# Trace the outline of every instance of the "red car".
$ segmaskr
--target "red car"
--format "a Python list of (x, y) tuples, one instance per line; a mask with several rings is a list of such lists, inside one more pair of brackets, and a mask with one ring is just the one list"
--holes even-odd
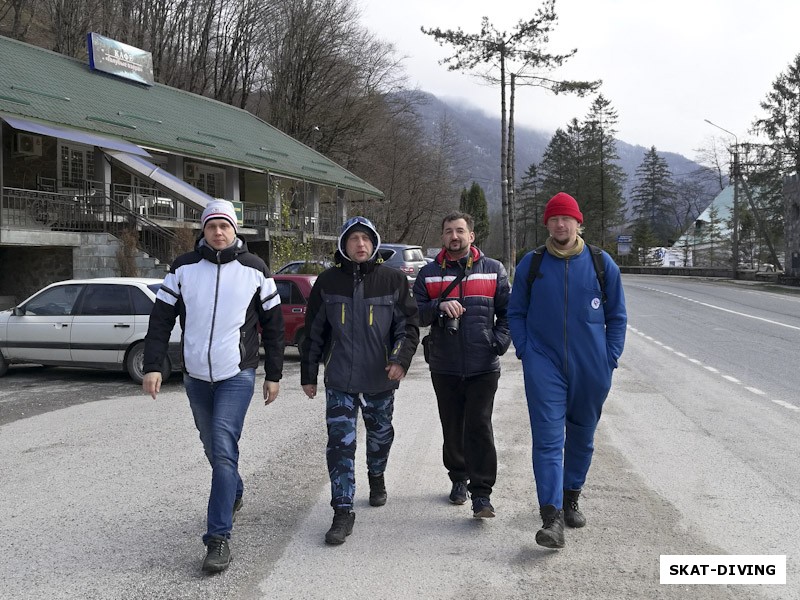
[(317, 275), (295, 274), (280, 275), (280, 274), (273, 275), (281, 300), (281, 307), (284, 321), (285, 335), (285, 344), (300, 347), (305, 336), (304, 326), (305, 326), (306, 305)]

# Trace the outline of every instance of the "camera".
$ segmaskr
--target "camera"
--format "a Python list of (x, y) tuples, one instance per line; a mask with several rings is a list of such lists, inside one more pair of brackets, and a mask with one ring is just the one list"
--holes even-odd
[(453, 318), (449, 316), (445, 313), (439, 313), (438, 317), (439, 325), (445, 329), (449, 335), (454, 335), (458, 332), (460, 323), (460, 318)]

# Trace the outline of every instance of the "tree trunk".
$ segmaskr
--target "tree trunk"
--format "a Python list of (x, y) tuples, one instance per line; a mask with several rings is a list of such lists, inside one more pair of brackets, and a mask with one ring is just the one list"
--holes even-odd
[(501, 192), (502, 223), (503, 243), (502, 261), (508, 270), (511, 264), (510, 243), (510, 227), (508, 197), (507, 162), (507, 124), (506, 101), (505, 74), (505, 48), (503, 45), (500, 50), (500, 69), (501, 103)]
[(517, 234), (516, 227), (516, 200), (515, 177), (515, 148), (514, 125), (515, 89), (515, 74), (511, 72), (510, 77), (509, 120), (508, 121), (508, 143), (507, 174), (508, 188), (507, 197), (509, 220), (509, 254), (510, 260), (507, 266), (508, 275), (513, 281), (513, 277), (516, 261)]

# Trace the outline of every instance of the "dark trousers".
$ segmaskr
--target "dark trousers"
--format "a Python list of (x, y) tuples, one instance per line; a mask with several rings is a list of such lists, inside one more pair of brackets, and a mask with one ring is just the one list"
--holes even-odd
[(469, 480), (468, 488), (472, 496), (490, 497), (497, 473), (497, 457), (494, 442), (492, 419), (494, 397), (498, 386), (500, 372), (492, 372), (466, 378), (456, 376), (432, 373), (431, 377), (437, 399), (444, 440), (443, 449), (443, 461), (452, 481)]

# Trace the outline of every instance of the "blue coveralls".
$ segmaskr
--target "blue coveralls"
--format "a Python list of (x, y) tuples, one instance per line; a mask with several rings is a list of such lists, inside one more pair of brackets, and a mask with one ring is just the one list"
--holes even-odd
[(612, 373), (623, 350), (627, 319), (619, 269), (608, 254), (604, 253), (606, 300), (604, 304), (589, 248), (585, 247), (581, 253), (567, 259), (556, 258), (545, 251), (540, 268), (541, 275), (529, 289), (526, 282), (533, 252), (526, 255), (518, 265), (510, 299), (508, 312), (511, 335), (518, 356), (522, 361), (533, 443), (532, 454), (539, 506), (551, 505), (562, 509), (564, 489), (578, 490), (583, 487), (592, 460), (594, 435), (611, 383)]

